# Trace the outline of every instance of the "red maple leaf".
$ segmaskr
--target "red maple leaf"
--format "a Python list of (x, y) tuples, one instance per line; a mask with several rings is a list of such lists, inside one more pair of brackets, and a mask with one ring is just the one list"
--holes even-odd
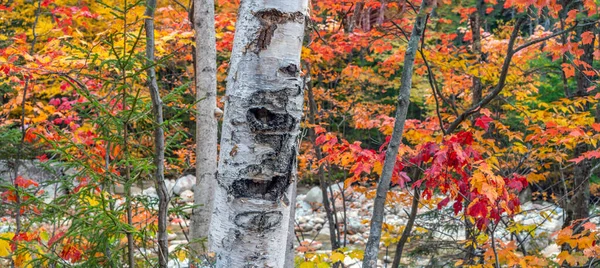
[(63, 248), (63, 249), (60, 254), (60, 257), (66, 260), (69, 260), (74, 263), (74, 262), (78, 262), (82, 257), (82, 250), (80, 249), (75, 245), (71, 243), (67, 243)]
[(489, 123), (493, 121), (493, 120), (491, 117), (487, 116), (484, 115), (476, 119), (475, 124), (475, 126), (481, 127), (483, 129), (487, 131), (489, 127)]
[(473, 217), (478, 218), (482, 218), (487, 216), (487, 207), (485, 202), (481, 200), (478, 200), (478, 201), (472, 204), (468, 209), (467, 214)]
[(36, 182), (32, 180), (23, 178), (22, 176), (18, 176), (15, 181), (15, 185), (19, 187), (26, 188), (33, 185), (34, 186), (38, 186), (40, 185)]

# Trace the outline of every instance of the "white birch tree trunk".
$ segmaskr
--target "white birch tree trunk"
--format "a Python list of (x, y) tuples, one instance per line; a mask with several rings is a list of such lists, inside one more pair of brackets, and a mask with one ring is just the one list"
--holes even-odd
[(284, 267), (286, 252), (290, 246), (288, 242), (293, 194), (295, 189), (297, 140), (302, 113), (303, 97), (302, 82), (299, 69), (305, 18), (307, 10), (307, 0), (242, 0), (239, 10), (227, 86), (219, 165), (210, 234), (211, 248), (216, 254), (216, 267)]
[[(193, 211), (190, 229), (191, 240), (196, 241), (203, 238), (208, 238), (211, 217), (213, 206), (213, 196), (216, 183), (217, 163), (217, 133), (218, 129), (217, 120), (220, 111), (216, 105), (217, 84), (216, 71), (216, 48), (214, 10), (214, 0), (194, 0), (191, 19), (195, 33), (195, 77), (197, 108), (196, 123), (196, 173), (197, 181), (194, 193), (194, 203), (196, 207)], [(206, 244), (192, 242), (191, 245), (195, 255), (206, 251)]]

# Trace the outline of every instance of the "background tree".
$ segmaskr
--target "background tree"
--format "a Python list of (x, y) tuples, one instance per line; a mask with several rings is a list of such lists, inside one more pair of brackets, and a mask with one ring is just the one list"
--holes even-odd
[[(217, 98), (217, 67), (214, 10), (214, 0), (200, 0), (193, 2), (190, 18), (195, 33), (194, 68), (197, 107), (196, 122), (196, 173), (197, 181), (194, 193), (194, 202), (197, 206), (192, 214), (192, 223), (190, 227), (190, 235), (192, 240), (198, 240), (208, 238), (213, 207), (213, 195), (215, 190), (217, 171), (217, 136), (218, 130), (217, 119), (223, 112), (216, 106)], [(210, 243), (194, 242), (192, 248), (198, 253), (205, 252)]]

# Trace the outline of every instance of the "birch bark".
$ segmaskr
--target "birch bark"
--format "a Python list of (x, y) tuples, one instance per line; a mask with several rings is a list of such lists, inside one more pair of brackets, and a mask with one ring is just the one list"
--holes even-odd
[(208, 238), (213, 204), (213, 196), (216, 183), (217, 163), (217, 134), (218, 130), (217, 119), (220, 111), (216, 105), (217, 84), (216, 71), (216, 48), (214, 12), (214, 0), (194, 0), (191, 19), (195, 32), (195, 80), (197, 105), (196, 126), (196, 173), (197, 181), (194, 193), (194, 201), (195, 207), (192, 214), (192, 222), (190, 227), (191, 245), (195, 255), (206, 251), (206, 244), (198, 243), (199, 239)]
[(288, 248), (288, 232), (290, 228), (291, 209), (296, 177), (296, 155), (303, 100), (302, 82), (299, 69), (305, 18), (307, 11), (307, 0), (243, 0), (240, 5), (227, 85), (218, 172), (210, 234), (211, 248), (216, 254), (216, 267), (284, 267)]

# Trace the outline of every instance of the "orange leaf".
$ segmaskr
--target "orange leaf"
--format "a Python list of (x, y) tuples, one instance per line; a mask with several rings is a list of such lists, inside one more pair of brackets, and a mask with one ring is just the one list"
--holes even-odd
[(593, 41), (595, 35), (591, 31), (587, 31), (581, 34), (582, 42), (584, 44), (591, 44)]
[(566, 78), (569, 78), (575, 76), (575, 70), (573, 66), (567, 63), (563, 63), (562, 65), (563, 71), (565, 75)]
[(24, 188), (26, 188), (33, 185), (34, 186), (38, 186), (40, 185), (36, 182), (32, 180), (23, 178), (22, 176), (18, 176), (15, 181), (15, 185)]
[(575, 21), (577, 14), (579, 11), (578, 9), (574, 9), (570, 11), (567, 14), (566, 22), (569, 23)]

